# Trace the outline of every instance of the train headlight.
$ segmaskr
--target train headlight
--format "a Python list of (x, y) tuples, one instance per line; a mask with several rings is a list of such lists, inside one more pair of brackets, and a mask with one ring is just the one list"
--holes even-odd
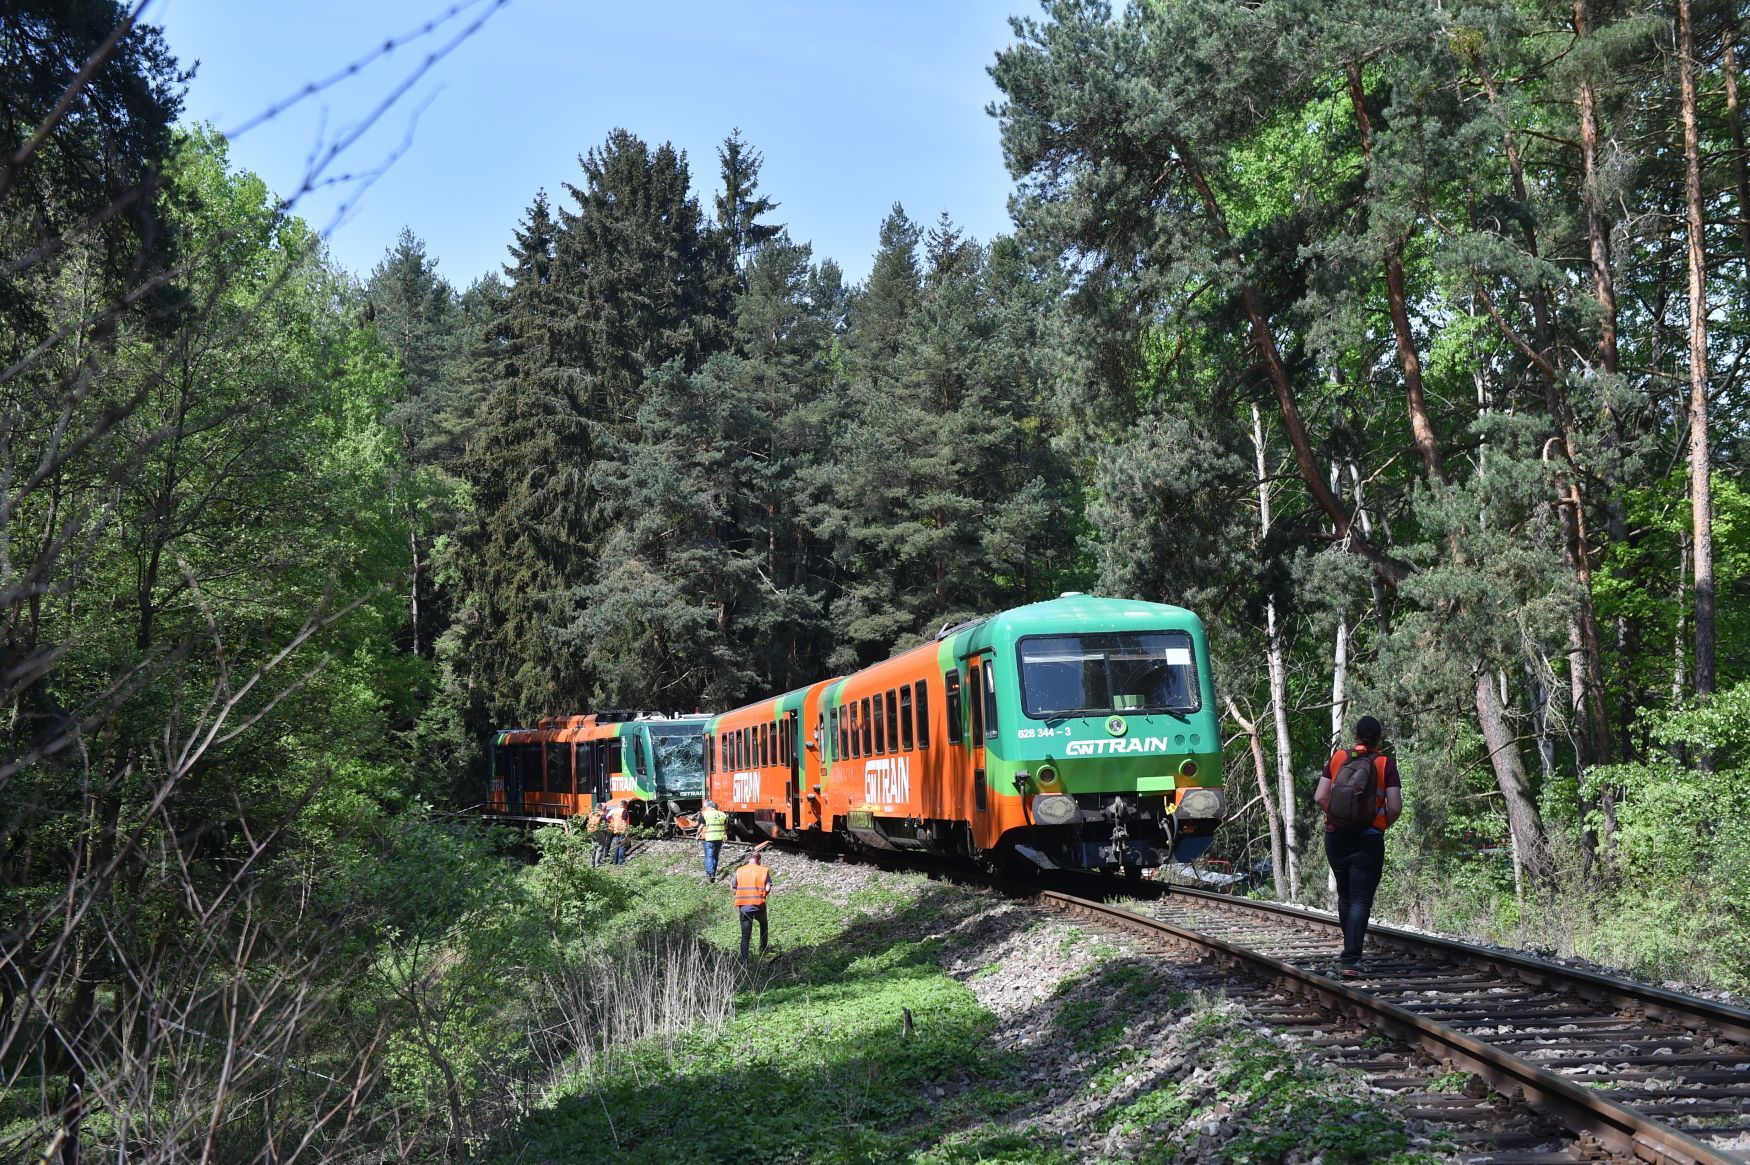
[(1193, 788), (1184, 791), (1175, 810), (1175, 816), (1183, 820), (1218, 821), (1225, 816), (1225, 800), (1219, 790), (1202, 788)]
[(1059, 775), (1055, 767), (1049, 764), (1040, 765), (1035, 774), (1035, 778), (1040, 788), (1047, 791), (1055, 791), (1059, 785)]
[(1178, 767), (1178, 771), (1179, 775), (1188, 779), (1195, 778), (1199, 770), (1197, 762), (1193, 759), (1187, 757)]
[(1032, 804), (1032, 813), (1035, 821), (1042, 825), (1060, 825), (1069, 824), (1079, 818), (1079, 808), (1074, 798), (1063, 794), (1036, 795)]

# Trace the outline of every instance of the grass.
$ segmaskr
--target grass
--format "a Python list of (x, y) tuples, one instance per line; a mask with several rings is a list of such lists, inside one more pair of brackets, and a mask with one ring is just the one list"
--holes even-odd
[[(1326, 1165), (1415, 1165), (1435, 1158), (1416, 1151), (1400, 1119), (1346, 1081), (1298, 1064), (1295, 1050), (1240, 1024), (1231, 1006), (1188, 996), (1158, 966), (1079, 935), (1074, 949), (1104, 958), (1039, 1002), (1029, 1021), (1051, 1032), (1050, 1047), (1019, 1052), (992, 1038), (999, 1025), (966, 985), (944, 972), (941, 941), (916, 936), (942, 933), (977, 905), (954, 891), (930, 886), (911, 894), (885, 882), (839, 906), (799, 888), (780, 888), (771, 901), (774, 958), (747, 971), (734, 1000), (736, 1014), (715, 1034), (703, 1026), (677, 1039), (651, 1040), (574, 1075), (482, 1160), (501, 1165), (604, 1161), (649, 1165), (715, 1160), (832, 1165), (891, 1161), (927, 1165), (1061, 1165), (1098, 1159), (1171, 1162), (1190, 1152), (1237, 1165), (1321, 1154)], [(708, 944), (731, 951), (740, 941), (726, 889), (635, 865), (625, 875), (649, 905), (646, 925), (670, 929), (691, 924)], [(1051, 1117), (1069, 1100), (1094, 1107), (1069, 1132), (1052, 1127)], [(1041, 1081), (1039, 1055), (1072, 1057), (1059, 1063)], [(973, 978), (1002, 970), (988, 963)]]
[(1179, 1160), (1183, 1150), (1196, 1150), (1203, 1158), (1241, 1165), (1288, 1160), (1321, 1160), (1327, 1165), (1428, 1165), (1440, 1159), (1435, 1152), (1417, 1149), (1400, 1114), (1335, 1077), (1301, 1063), (1295, 1049), (1258, 1031), (1236, 1024), (1230, 1011), (1212, 1010), (1197, 1016), (1189, 1026), (1207, 1046), (1200, 1069), (1172, 1083), (1144, 1092), (1111, 1113), (1120, 1132), (1141, 1141), (1137, 1162), (1167, 1163)]
[[(807, 892), (780, 888), (770, 901), (774, 960), (751, 970), (736, 1000), (736, 1017), (717, 1035), (700, 1034), (669, 1055), (649, 1047), (627, 1055), (602, 1073), (574, 1078), (519, 1128), (500, 1160), (525, 1163), (609, 1160), (651, 1164), (708, 1160), (855, 1162), (900, 1160), (928, 1151), (930, 1161), (1050, 1159), (988, 1156), (998, 1141), (953, 1140), (962, 1128), (1010, 1110), (1025, 1098), (1008, 1086), (1017, 1069), (1014, 1057), (988, 1044), (995, 1021), (966, 987), (941, 971), (935, 942), (905, 941), (900, 932), (921, 930), (918, 919), (943, 917), (956, 905), (951, 894), (901, 906), (906, 896), (883, 887), (843, 908)], [(628, 874), (654, 902), (654, 918), (700, 917), (705, 940), (728, 949), (739, 945), (739, 930), (725, 889), (635, 868)]]

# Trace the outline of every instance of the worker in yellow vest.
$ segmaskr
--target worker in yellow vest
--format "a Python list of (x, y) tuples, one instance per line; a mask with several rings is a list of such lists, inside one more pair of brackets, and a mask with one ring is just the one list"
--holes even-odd
[(760, 933), (760, 954), (767, 952), (768, 928), (766, 902), (772, 886), (771, 872), (761, 864), (760, 848), (756, 847), (735, 874), (734, 893), (734, 905), (740, 920), (741, 934), (741, 961), (747, 962), (752, 926), (757, 919)]
[(714, 883), (718, 867), (721, 848), (726, 838), (728, 814), (719, 809), (714, 801), (706, 800), (703, 805), (699, 833), (702, 843), (705, 878), (708, 883)]

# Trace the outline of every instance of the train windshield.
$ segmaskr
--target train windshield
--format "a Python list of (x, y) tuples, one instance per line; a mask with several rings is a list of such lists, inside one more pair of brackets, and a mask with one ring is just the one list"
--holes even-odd
[(1200, 693), (1190, 635), (1179, 630), (1029, 637), (1021, 641), (1019, 651), (1023, 707), (1028, 716), (1035, 719), (1114, 713), (1163, 711), (1176, 713), (1194, 711), (1200, 706)]
[(661, 799), (696, 798), (703, 796), (705, 788), (703, 723), (694, 723), (689, 725), (651, 726), (649, 733), (655, 767), (655, 787)]

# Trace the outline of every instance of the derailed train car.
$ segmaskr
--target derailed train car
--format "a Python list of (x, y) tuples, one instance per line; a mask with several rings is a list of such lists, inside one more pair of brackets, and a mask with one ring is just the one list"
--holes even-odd
[(1197, 857), (1229, 810), (1220, 786), (1220, 745), (1204, 628), (1196, 615), (1178, 607), (1070, 594), (947, 629), (934, 641), (868, 668), (722, 714), (709, 721), (705, 749), (708, 791), (744, 836), (779, 838), (816, 846), (919, 852), (1051, 869), (1129, 872)]
[(659, 827), (690, 819), (704, 796), (703, 734), (707, 718), (602, 713), (541, 719), (534, 728), (503, 729), (493, 734), (490, 749), (491, 776), (485, 812), (516, 819), (557, 820), (587, 815), (595, 805), (624, 801), (635, 823)]

